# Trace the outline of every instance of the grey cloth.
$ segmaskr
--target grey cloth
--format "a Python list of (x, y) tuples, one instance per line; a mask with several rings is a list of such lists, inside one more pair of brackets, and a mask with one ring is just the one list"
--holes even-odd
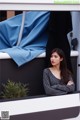
[[(45, 68), (47, 69), (44, 69), (43, 74), (43, 84), (45, 92), (47, 95), (62, 95), (74, 92), (75, 88), (75, 85), (74, 84), (70, 85), (66, 85), (62, 82), (63, 81), (55, 77), (52, 73), (49, 68)], [(71, 75), (69, 79), (70, 80), (72, 80), (73, 82)]]

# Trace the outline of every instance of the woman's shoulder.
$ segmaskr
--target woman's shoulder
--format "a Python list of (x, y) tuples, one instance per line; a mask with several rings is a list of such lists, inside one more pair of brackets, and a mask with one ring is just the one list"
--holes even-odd
[(45, 68), (44, 71), (44, 72), (48, 72), (49, 70), (49, 68)]

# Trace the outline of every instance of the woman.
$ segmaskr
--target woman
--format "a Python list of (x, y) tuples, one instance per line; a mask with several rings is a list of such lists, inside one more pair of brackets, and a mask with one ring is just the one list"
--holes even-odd
[(67, 68), (65, 57), (65, 56), (62, 50), (58, 48), (56, 48), (52, 50), (50, 59), (51, 67), (44, 69), (43, 76), (43, 82), (45, 93), (48, 95), (61, 95), (69, 93), (71, 93), (75, 90), (75, 86), (70, 72)]

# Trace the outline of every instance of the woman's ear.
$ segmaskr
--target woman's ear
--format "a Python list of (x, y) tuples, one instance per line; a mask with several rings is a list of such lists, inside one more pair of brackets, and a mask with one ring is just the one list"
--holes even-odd
[(63, 58), (61, 58), (60, 61), (63, 61)]

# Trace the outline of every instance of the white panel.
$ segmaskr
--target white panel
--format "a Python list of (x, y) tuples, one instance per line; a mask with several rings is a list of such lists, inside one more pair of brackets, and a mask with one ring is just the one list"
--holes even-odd
[(28, 0), (27, 1), (23, 0), (0, 0), (0, 10), (68, 10), (66, 11), (71, 10), (80, 10), (80, 4), (74, 4), (68, 5), (70, 4), (62, 3), (61, 5), (57, 4), (56, 3), (56, 2), (54, 4), (54, 1), (58, 1), (59, 0), (30, 0), (32, 1)]
[(22, 0), (0, 0), (0, 2), (6, 3), (4, 2), (9, 3), (62, 3), (67, 4), (65, 3), (74, 4), (72, 3), (77, 4), (78, 3), (79, 5), (80, 1), (80, 0), (26, 0), (28, 1)]
[[(80, 106), (79, 93), (75, 94), (71, 94), (67, 95), (56, 96), (46, 97), (38, 98), (30, 99), (20, 100), (12, 101), (4, 102), (0, 102), (0, 114), (1, 112), (2, 111), (9, 111), (10, 115), (15, 115), (27, 113), (31, 113), (43, 111), (52, 110), (60, 109), (65, 108), (75, 107), (79, 107)], [(66, 101), (68, 102), (65, 102)]]
[(5, 3), (53, 3), (55, 1), (53, 0), (0, 0), (0, 2)]

